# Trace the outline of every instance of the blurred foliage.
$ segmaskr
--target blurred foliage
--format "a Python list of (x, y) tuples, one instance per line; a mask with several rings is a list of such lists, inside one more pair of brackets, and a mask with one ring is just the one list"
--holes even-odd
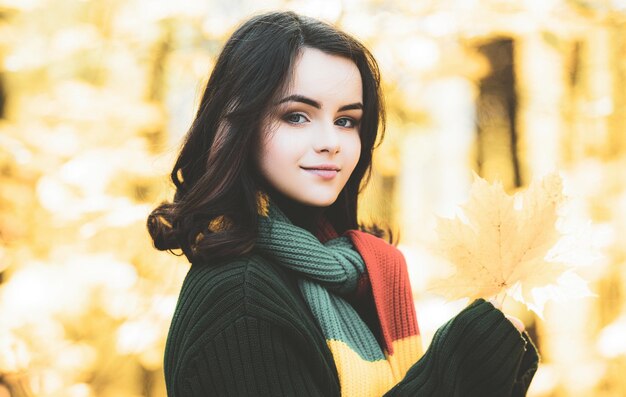
[[(427, 244), (426, 224), (411, 221), (416, 214), (450, 208), (469, 182), (473, 168), (490, 178), (505, 176), (505, 185), (512, 191), (551, 166), (563, 169), (569, 179), (579, 215), (592, 219), (607, 257), (587, 272), (601, 298), (564, 318), (548, 314), (546, 324), (537, 324), (526, 314), (524, 318), (537, 340), (545, 359), (530, 392), (535, 396), (625, 396), (626, 335), (626, 181), (626, 95), (626, 1), (515, 1), (509, 0), (379, 1), (375, 0), (234, 2), (138, 0), (0, 0), (0, 320), (0, 386), (0, 396), (8, 390), (15, 396), (165, 396), (161, 364), (165, 338), (187, 264), (184, 259), (154, 250), (145, 228), (146, 215), (160, 201), (172, 198), (173, 189), (167, 178), (182, 137), (189, 126), (202, 89), (223, 42), (238, 23), (253, 13), (276, 8), (292, 9), (333, 22), (364, 41), (381, 64), (389, 116), (387, 135), (375, 158), (375, 175), (361, 211), (389, 218), (403, 228), (409, 264), (433, 270), (438, 263), (430, 257), (414, 257), (411, 249)], [(514, 42), (513, 71), (518, 80), (501, 92), (516, 94), (517, 120), (487, 96), (484, 82), (495, 73), (493, 60), (480, 51), (481, 46), (502, 39)], [(421, 327), (426, 334), (437, 327), (428, 318), (430, 304), (418, 279), (415, 289)], [(486, 125), (475, 121), (474, 114), (488, 115)], [(567, 357), (587, 359), (583, 366)], [(556, 324), (565, 322), (567, 336)], [(567, 341), (568, 357), (560, 346)], [(480, 134), (485, 125), (495, 129)]]

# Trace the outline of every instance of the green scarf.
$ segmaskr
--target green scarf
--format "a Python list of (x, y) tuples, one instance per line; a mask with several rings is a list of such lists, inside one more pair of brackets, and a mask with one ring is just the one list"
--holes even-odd
[[(339, 237), (327, 220), (322, 221), (319, 232), (321, 239), (305, 229), (294, 225), (280, 209), (267, 196), (260, 210), (260, 220), (257, 247), (283, 266), (297, 273), (299, 289), (324, 335), (336, 365), (343, 396), (380, 396), (403, 378), (409, 367), (420, 358), (423, 353), (404, 256), (397, 249), (378, 237), (358, 230), (350, 230)], [(351, 304), (347, 300), (375, 307), (382, 342), (382, 346)]]

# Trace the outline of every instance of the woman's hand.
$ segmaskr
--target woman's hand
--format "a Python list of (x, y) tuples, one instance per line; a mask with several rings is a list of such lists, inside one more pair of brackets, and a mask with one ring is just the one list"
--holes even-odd
[(525, 326), (524, 324), (519, 318), (505, 314), (505, 318), (506, 316), (514, 325), (520, 332), (524, 332), (525, 330)]
[[(512, 323), (520, 332), (521, 333), (525, 331), (525, 326), (523, 322), (518, 318), (510, 315), (507, 315), (505, 312), (504, 316), (512, 322)], [(501, 305), (497, 300), (492, 298), (488, 301), (493, 304), (492, 305), (500, 310), (502, 310)]]

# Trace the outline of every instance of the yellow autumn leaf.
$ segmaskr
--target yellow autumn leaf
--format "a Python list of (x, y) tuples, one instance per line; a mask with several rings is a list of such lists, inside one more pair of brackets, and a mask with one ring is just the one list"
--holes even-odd
[(562, 191), (562, 178), (555, 171), (539, 181), (534, 181), (527, 190), (512, 196), (506, 194), (500, 182), (491, 184), (474, 174), (474, 180), (467, 203), (461, 207), (464, 219), (438, 219), (437, 230), (439, 238), (436, 248), (439, 253), (452, 264), (456, 272), (450, 277), (434, 281), (428, 290), (452, 300), (466, 298), (473, 299), (490, 297), (504, 293), (521, 302), (541, 316), (546, 301), (550, 299), (565, 299), (593, 295), (588, 289), (585, 281), (572, 271), (572, 266), (555, 260), (559, 255), (554, 251), (559, 248), (558, 243), (564, 235), (557, 229), (558, 211), (565, 198)]

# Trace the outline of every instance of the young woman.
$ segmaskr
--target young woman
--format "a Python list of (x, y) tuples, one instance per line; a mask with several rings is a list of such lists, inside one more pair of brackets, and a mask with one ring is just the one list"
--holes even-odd
[(183, 284), (168, 335), (164, 363), (168, 396), (524, 396), (538, 365), (537, 351), (520, 323), (516, 326), (493, 304), (479, 298), (437, 331), (429, 348), (423, 353), (404, 257), (396, 247), (383, 239), (379, 227), (365, 228), (357, 223), (358, 192), (369, 178), (372, 154), (379, 131), (384, 131), (384, 116), (377, 65), (371, 54), (357, 40), (325, 23), (290, 12), (273, 12), (253, 17), (238, 28), (224, 46), (208, 82), (197, 113), (170, 177), (177, 189), (172, 203), (163, 203), (148, 217), (148, 227), (157, 250), (181, 249), (192, 264)]

